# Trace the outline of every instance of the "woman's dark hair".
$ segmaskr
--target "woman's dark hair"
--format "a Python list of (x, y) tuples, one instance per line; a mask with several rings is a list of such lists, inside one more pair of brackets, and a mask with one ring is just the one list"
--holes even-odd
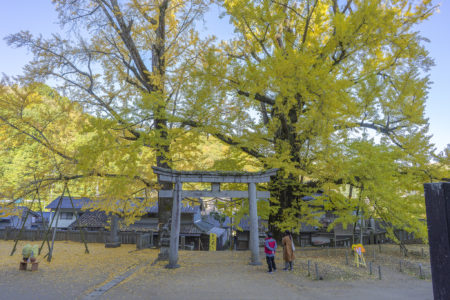
[(268, 232), (266, 233), (268, 237), (272, 237), (273, 236), (271, 232)]
[(285, 235), (290, 235), (290, 231), (288, 230), (286, 230), (285, 233)]

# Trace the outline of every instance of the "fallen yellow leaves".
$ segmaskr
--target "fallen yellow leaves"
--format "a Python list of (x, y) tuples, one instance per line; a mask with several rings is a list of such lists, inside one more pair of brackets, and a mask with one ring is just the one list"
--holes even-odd
[(12, 256), (9, 255), (14, 243), (13, 241), (0, 241), (0, 277), (10, 279), (12, 282), (24, 279), (28, 281), (32, 276), (33, 280), (37, 280), (43, 284), (52, 283), (54, 289), (73, 289), (79, 293), (83, 293), (87, 290), (91, 290), (102, 283), (110, 280), (130, 267), (148, 261), (152, 261), (156, 258), (158, 251), (153, 249), (148, 249), (136, 251), (135, 245), (123, 245), (118, 248), (105, 248), (103, 244), (88, 244), (89, 248), (90, 254), (84, 254), (84, 244), (73, 242), (55, 242), (52, 262), (49, 263), (43, 256), (47, 253), (46, 245), (41, 254), (36, 258), (40, 262), (39, 271), (35, 273), (21, 272), (18, 270), (19, 262), (22, 258), (21, 253), (22, 247), (26, 244), (40, 244), (40, 242), (20, 241), (17, 247), (18, 251)]

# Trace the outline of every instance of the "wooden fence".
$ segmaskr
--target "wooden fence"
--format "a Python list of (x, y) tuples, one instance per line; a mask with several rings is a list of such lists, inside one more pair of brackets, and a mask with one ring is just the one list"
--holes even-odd
[[(118, 232), (122, 244), (136, 244), (139, 249), (146, 248), (153, 246), (153, 233), (145, 234), (134, 232)], [(56, 230), (55, 241), (67, 241), (82, 242), (81, 235), (79, 230)], [(105, 243), (105, 242), (109, 235), (109, 231), (83, 231), (84, 238), (89, 243)], [(25, 240), (34, 241), (43, 240), (45, 236), (45, 231), (37, 229), (29, 229), (23, 231), (20, 237), (20, 240)], [(20, 229), (5, 228), (7, 229), (0, 229), (0, 239), (7, 240), (15, 240), (19, 233)], [(53, 232), (52, 230), (49, 234), (48, 239), (51, 240)]]

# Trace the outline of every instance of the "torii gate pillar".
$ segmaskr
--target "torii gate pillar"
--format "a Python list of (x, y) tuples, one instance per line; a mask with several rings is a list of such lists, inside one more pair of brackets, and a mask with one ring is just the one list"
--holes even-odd
[(180, 226), (182, 199), (182, 184), (179, 177), (177, 177), (175, 185), (175, 191), (173, 197), (172, 217), (169, 254), (169, 263), (166, 267), (171, 269), (179, 267), (178, 263), (178, 254), (179, 240)]
[(259, 235), (258, 224), (257, 207), (256, 188), (256, 184), (252, 182), (248, 184), (248, 191), (250, 222), (250, 240), (249, 247), (251, 251), (251, 260), (250, 265), (260, 265), (262, 264), (259, 257)]

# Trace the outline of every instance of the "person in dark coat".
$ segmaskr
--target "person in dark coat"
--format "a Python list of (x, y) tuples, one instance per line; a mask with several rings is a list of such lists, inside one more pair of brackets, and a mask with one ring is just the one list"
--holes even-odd
[(293, 268), (293, 262), (295, 258), (294, 251), (293, 241), (290, 233), (287, 229), (282, 240), (283, 252), (283, 258), (285, 262), (285, 268), (282, 270), (292, 270)]
[(273, 239), (272, 235), (269, 231), (265, 240), (265, 244), (264, 250), (266, 255), (266, 259), (268, 266), (268, 273), (272, 273), (276, 271), (275, 256), (277, 245), (276, 241)]

